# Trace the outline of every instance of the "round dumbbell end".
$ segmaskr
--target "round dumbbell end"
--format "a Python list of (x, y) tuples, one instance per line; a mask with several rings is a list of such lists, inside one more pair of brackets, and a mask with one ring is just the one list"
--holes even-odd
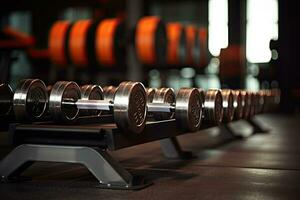
[(42, 117), (46, 110), (48, 101), (48, 96), (46, 88), (44, 82), (38, 79), (23, 79), (18, 85), (14, 94), (13, 100), (13, 104), (15, 116), (18, 121), (23, 121), (23, 122), (36, 120)]
[[(157, 89), (154, 95), (152, 103), (164, 103), (169, 104), (171, 105), (175, 103), (175, 93), (173, 89), (171, 88), (159, 88), (161, 89)], [(174, 112), (168, 112), (170, 113), (162, 112), (157, 112), (153, 113), (154, 120), (165, 120), (172, 119), (174, 116)]]
[(63, 101), (68, 100), (76, 101), (81, 98), (81, 91), (79, 86), (74, 82), (62, 81), (60, 81), (55, 83), (51, 91), (49, 102), (49, 109), (50, 113), (55, 121), (60, 122), (71, 122), (77, 119), (79, 113), (79, 109), (75, 106), (67, 106), (62, 104)]
[(147, 98), (145, 88), (142, 83), (136, 82), (132, 82), (122, 82), (119, 86), (115, 94), (114, 99), (114, 118), (117, 125), (123, 132), (127, 133), (131, 133), (140, 134), (143, 130), (145, 126), (147, 111), (146, 102), (147, 104)]
[(0, 84), (0, 116), (9, 115), (11, 112), (12, 108), (13, 92), (11, 88), (8, 84)]
[(175, 114), (175, 116), (177, 124), (182, 131), (188, 131), (192, 132), (196, 131), (200, 128), (202, 116), (202, 107), (203, 101), (201, 97), (201, 95), (198, 89), (194, 88), (181, 88), (178, 92), (176, 99)]

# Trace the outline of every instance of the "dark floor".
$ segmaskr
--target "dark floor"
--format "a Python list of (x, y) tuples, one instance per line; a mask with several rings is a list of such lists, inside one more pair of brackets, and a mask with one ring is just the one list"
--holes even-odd
[[(127, 191), (103, 189), (97, 188), (97, 182), (87, 170), (79, 165), (75, 165), (56, 163), (37, 163), (27, 170), (25, 175), (33, 177), (32, 181), (17, 183), (0, 183), (0, 199), (41, 199), (45, 200), (52, 199), (179, 199), (267, 199), (300, 199), (300, 119), (288, 116), (266, 115), (257, 118), (265, 128), (270, 129), (268, 134), (257, 134), (244, 139), (227, 142), (218, 137), (218, 128), (209, 129), (198, 134), (191, 134), (179, 137), (180, 142), (185, 150), (192, 150), (198, 157), (190, 160), (174, 160), (164, 158), (160, 149), (159, 143), (155, 142), (124, 149), (117, 152), (112, 152), (113, 156), (119, 160), (127, 169), (135, 174), (143, 175), (148, 179), (153, 181), (153, 185), (139, 191)], [(241, 131), (249, 131), (249, 127), (242, 123), (235, 123), (235, 129)], [(0, 147), (0, 155), (7, 151), (6, 147)]]

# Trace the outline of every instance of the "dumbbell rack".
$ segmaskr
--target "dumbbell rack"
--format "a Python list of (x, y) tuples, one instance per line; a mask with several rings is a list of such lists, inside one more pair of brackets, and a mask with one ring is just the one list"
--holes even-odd
[[(108, 152), (136, 145), (159, 140), (164, 154), (167, 158), (187, 158), (192, 157), (191, 153), (182, 151), (176, 137), (187, 133), (180, 132), (176, 126), (175, 120), (169, 120), (154, 122), (148, 122), (143, 132), (137, 137), (130, 138), (121, 132), (112, 121), (114, 121), (110, 115), (87, 120), (83, 118), (75, 125), (59, 125), (48, 122), (42, 122), (31, 124), (11, 124), (9, 131), (11, 143), (17, 147), (9, 153), (0, 163), (0, 177), (3, 182), (20, 179), (20, 174), (36, 161), (75, 163), (83, 164), (96, 178), (99, 182), (101, 188), (122, 189), (140, 189), (146, 187), (151, 184), (143, 179), (142, 177), (134, 176), (121, 166)], [(232, 139), (236, 137), (226, 125), (221, 128), (226, 137)], [(200, 129), (205, 129), (213, 126), (207, 126)]]

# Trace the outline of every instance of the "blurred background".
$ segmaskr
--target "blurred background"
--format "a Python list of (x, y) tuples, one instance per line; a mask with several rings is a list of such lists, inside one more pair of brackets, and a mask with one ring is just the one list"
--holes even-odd
[[(299, 25), (297, 7), (295, 1), (273, 0), (196, 0), (180, 1), (162, 0), (158, 1), (140, 0), (66, 0), (62, 1), (54, 0), (49, 1), (27, 0), (3, 0), (0, 7), (0, 74), (1, 82), (9, 82), (14, 89), (19, 80), (25, 78), (39, 78), (50, 85), (59, 80), (74, 80), (80, 84), (91, 83), (106, 85), (117, 85), (124, 80), (142, 81), (147, 87), (171, 87), (176, 90), (181, 87), (218, 88), (246, 88), (254, 91), (266, 88), (280, 88), (282, 93), (280, 111), (300, 115), (300, 75), (298, 49), (300, 45), (298, 31)], [(116, 48), (117, 60), (113, 65), (97, 64), (90, 62), (80, 67), (74, 62), (68, 62), (63, 66), (54, 62), (49, 47), (49, 40), (51, 29), (57, 20), (66, 20), (74, 25), (81, 20), (93, 20), (93, 24), (97, 24), (106, 19), (117, 19), (124, 22), (125, 28), (113, 36), (123, 50)], [(143, 61), (140, 57), (137, 47), (137, 28), (140, 21), (144, 16), (156, 16), (161, 19), (164, 27), (161, 32), (157, 31), (155, 39), (157, 55), (163, 57), (164, 62), (155, 61), (150, 64)], [(175, 50), (182, 58), (177, 62), (171, 62), (176, 58), (166, 59), (171, 44), (175, 44), (168, 29), (169, 25), (175, 22), (185, 28), (192, 27), (196, 30), (194, 51), (189, 53), (189, 34), (186, 30)], [(93, 43), (90, 38), (96, 38), (88, 35), (85, 43)], [(193, 61), (185, 58), (192, 53)]]

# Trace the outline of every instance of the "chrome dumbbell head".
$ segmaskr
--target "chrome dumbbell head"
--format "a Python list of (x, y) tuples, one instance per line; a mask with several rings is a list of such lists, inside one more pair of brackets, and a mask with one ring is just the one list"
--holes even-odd
[(106, 100), (113, 101), (115, 93), (117, 89), (117, 87), (113, 86), (107, 86), (103, 87), (103, 92), (104, 100)]
[[(101, 87), (102, 86), (96, 85), (88, 84), (90, 85), (85, 85), (81, 86), (81, 99), (86, 100), (103, 100), (104, 98), (103, 91)], [(100, 110), (81, 110), (80, 113), (80, 115), (95, 116), (100, 116), (102, 111)]]
[(219, 91), (221, 90), (212, 89), (205, 91), (204, 113), (204, 120), (207, 122), (211, 124), (219, 124), (222, 122), (223, 114), (223, 105), (222, 101), (223, 101), (221, 92)]
[(49, 111), (55, 121), (61, 122), (71, 122), (77, 119), (79, 113), (79, 109), (75, 106), (64, 106), (63, 103), (64, 101), (68, 100), (76, 102), (79, 99), (81, 99), (81, 92), (80, 88), (77, 84), (77, 83), (70, 81), (59, 81), (54, 84), (50, 94), (49, 103)]
[(233, 120), (234, 116), (234, 98), (232, 90), (226, 89), (225, 90), (221, 90), (223, 102), (223, 121), (225, 122), (229, 122)]
[(184, 131), (189, 131), (193, 132), (198, 130), (200, 127), (202, 119), (202, 110), (203, 100), (200, 93), (198, 89), (194, 88), (181, 88), (178, 92), (176, 97), (175, 114), (176, 121), (180, 129)]
[[(157, 89), (153, 97), (152, 103), (161, 104), (165, 103), (171, 105), (172, 105), (175, 103), (176, 99), (175, 93), (173, 89), (171, 88), (159, 88), (161, 89)], [(154, 119), (159, 120), (165, 120), (170, 119), (174, 117), (174, 112), (153, 112), (153, 115)]]
[(0, 116), (3, 116), (10, 115), (12, 110), (13, 105), (12, 100), (13, 102), (13, 92), (11, 88), (8, 84), (0, 84)]
[(147, 99), (147, 103), (152, 103), (154, 98), (154, 96), (157, 90), (156, 88), (146, 88)]
[(46, 110), (48, 101), (48, 96), (46, 88), (44, 82), (38, 79), (26, 79), (21, 81), (18, 85), (14, 94), (13, 101), (13, 107), (16, 119), (19, 121), (34, 121), (40, 119), (44, 114)]
[(239, 119), (243, 118), (243, 106), (242, 95), (240, 90), (235, 90), (233, 91), (234, 105), (234, 117), (235, 119)]
[(243, 118), (246, 118), (244, 119), (248, 118), (250, 111), (251, 99), (249, 94), (250, 93), (244, 90), (241, 90), (242, 101), (243, 109)]
[(147, 98), (145, 88), (142, 83), (138, 82), (134, 82), (128, 81), (130, 82), (123, 82), (119, 85), (114, 98), (114, 108), (113, 106), (114, 114), (114, 118), (116, 123), (119, 128), (126, 132), (132, 132), (138, 134), (142, 132), (145, 126), (146, 119), (147, 113)]

